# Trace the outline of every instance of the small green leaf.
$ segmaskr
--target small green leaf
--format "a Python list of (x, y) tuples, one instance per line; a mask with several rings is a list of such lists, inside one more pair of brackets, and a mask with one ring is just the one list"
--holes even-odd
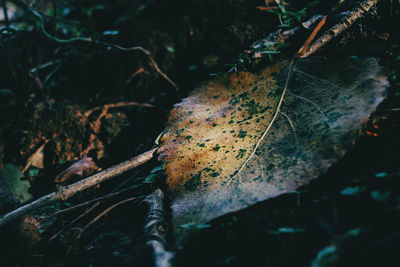
[(35, 168), (34, 169), (30, 169), (28, 173), (30, 175), (28, 176), (34, 177), (38, 176), (40, 170)]
[(114, 36), (119, 34), (119, 31), (117, 30), (107, 30), (103, 32), (103, 35)]
[(16, 98), (16, 96), (14, 92), (12, 90), (8, 89), (0, 89), (0, 95), (10, 95), (14, 98)]
[(371, 198), (372, 198), (377, 201), (380, 202), (384, 203), (388, 201), (390, 197), (391, 193), (390, 191), (386, 191), (384, 192), (376, 190), (375, 190), (371, 192)]
[(348, 187), (344, 189), (340, 192), (341, 195), (345, 195), (348, 196), (357, 194), (360, 190), (360, 188), (358, 187)]
[(165, 47), (167, 51), (171, 53), (175, 53), (175, 49), (171, 46), (167, 46)]
[(23, 203), (28, 201), (32, 199), (33, 198), (31, 194), (29, 193), (30, 185), (29, 181), (24, 180), (20, 179), (24, 177), (24, 176), (16, 166), (12, 164), (5, 164), (4, 168), (0, 171), (0, 172), (6, 183), (17, 199), (18, 199)]
[(144, 183), (150, 183), (148, 184), (154, 183), (158, 181), (160, 177), (160, 175), (156, 174), (149, 174), (151, 175), (147, 176), (143, 182)]
[(374, 177), (379, 178), (383, 178), (389, 175), (385, 172), (381, 172), (374, 175), (376, 176)]
[(199, 224), (197, 227), (197, 229), (204, 229), (209, 228), (212, 226), (209, 224)]
[(151, 170), (150, 173), (153, 174), (160, 171), (164, 169), (163, 165), (160, 165), (156, 167)]
[(196, 223), (194, 222), (190, 222), (185, 224), (180, 225), (181, 228), (187, 229), (191, 229), (195, 227)]
[(295, 228), (285, 227), (281, 227), (274, 231), (268, 231), (269, 234), (290, 234), (299, 233), (303, 233), (306, 231), (302, 228)]
[(348, 234), (355, 237), (358, 236), (362, 233), (362, 229), (360, 228), (353, 228), (355, 229), (351, 229), (347, 231), (347, 235)]

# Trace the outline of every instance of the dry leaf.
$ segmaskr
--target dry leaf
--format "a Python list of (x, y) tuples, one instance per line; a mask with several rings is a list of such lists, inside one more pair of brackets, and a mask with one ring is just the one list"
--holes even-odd
[(43, 153), (44, 148), (49, 141), (50, 140), (45, 140), (45, 141), (28, 159), (26, 164), (24, 168), (21, 172), (24, 173), (28, 170), (30, 166), (33, 166), (37, 168), (42, 169), (44, 168), (44, 151)]
[[(186, 98), (171, 111), (168, 126), (161, 140), (160, 157), (164, 162), (169, 186), (172, 193), (172, 213), (177, 245), (186, 237), (181, 226), (191, 223), (195, 226), (227, 213), (239, 210), (261, 201), (283, 193), (293, 191), (326, 171), (328, 167), (339, 159), (351, 145), (360, 127), (383, 99), (383, 94), (388, 83), (375, 58), (330, 60), (320, 58), (296, 60), (288, 79), (289, 63), (283, 62), (267, 68), (256, 74), (245, 72), (222, 75), (203, 85)], [(284, 85), (288, 81), (286, 91)]]
[(90, 175), (96, 172), (101, 170), (101, 168), (97, 166), (92, 157), (84, 156), (83, 158), (74, 163), (69, 167), (56, 176), (55, 181), (55, 183), (69, 183)]

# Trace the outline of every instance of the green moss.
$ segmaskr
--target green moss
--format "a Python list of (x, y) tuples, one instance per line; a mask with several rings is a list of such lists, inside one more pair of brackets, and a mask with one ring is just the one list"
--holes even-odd
[(258, 103), (257, 105), (254, 99), (250, 100), (252, 101), (247, 102), (245, 106), (247, 107), (247, 112), (250, 114), (248, 115), (253, 115), (258, 113)]
[(247, 131), (243, 131), (241, 129), (238, 135), (239, 138), (245, 138), (247, 135)]
[(249, 99), (249, 95), (248, 92), (245, 92), (239, 95), (239, 96), (243, 102), (244, 101), (245, 101)]
[(182, 129), (179, 129), (175, 131), (176, 136), (179, 137), (180, 137), (180, 136), (184, 131), (183, 127)]
[(194, 191), (202, 184), (201, 179), (201, 171), (191, 177), (184, 185), (185, 190), (190, 191)]
[(238, 104), (240, 102), (240, 98), (238, 97), (234, 97), (230, 99), (229, 104), (230, 104), (234, 106)]
[(236, 157), (237, 159), (242, 158), (244, 157), (245, 153), (247, 150), (245, 149), (240, 149), (239, 152)]
[(210, 176), (214, 178), (220, 175), (220, 173), (218, 172), (212, 171), (214, 172), (210, 173)]

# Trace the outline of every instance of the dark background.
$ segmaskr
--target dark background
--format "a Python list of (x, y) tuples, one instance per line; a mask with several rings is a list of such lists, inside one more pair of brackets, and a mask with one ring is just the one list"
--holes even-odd
[[(141, 46), (149, 51), (158, 65), (179, 87), (179, 92), (154, 69), (147, 56), (139, 51), (127, 52), (88, 42), (61, 43), (46, 37), (41, 30), (39, 20), (27, 10), (6, 0), (10, 19), (0, 21), (0, 106), (0, 168), (7, 164), (12, 164), (22, 169), (29, 157), (45, 139), (51, 140), (45, 147), (43, 168), (32, 168), (24, 176), (31, 183), (30, 193), (36, 198), (55, 190), (54, 177), (80, 156), (83, 149), (88, 143), (90, 123), (79, 122), (79, 114), (101, 105), (126, 101), (153, 104), (153, 108), (131, 107), (112, 110), (103, 120), (98, 139), (103, 146), (96, 145), (90, 153), (98, 165), (105, 168), (152, 148), (154, 141), (164, 128), (169, 110), (201, 82), (213, 78), (210, 74), (228, 71), (232, 66), (252, 71), (278, 60), (290, 57), (302, 44), (309, 33), (303, 32), (278, 54), (256, 63), (244, 57), (242, 52), (252, 44), (280, 27), (292, 28), (315, 14), (328, 14), (338, 1), (289, 1), (271, 13), (255, 8), (266, 4), (261, 0), (199, 0), (173, 1), (155, 0), (79, 1), (56, 1), (56, 13), (53, 1), (22, 1), (26, 6), (42, 14), (46, 30), (52, 35), (64, 39), (81, 36), (127, 47)], [(379, 5), (360, 19), (349, 29), (317, 53), (326, 57), (357, 56), (375, 56), (386, 69), (390, 86), (385, 100), (365, 125), (351, 150), (324, 175), (295, 193), (283, 195), (234, 214), (229, 214), (211, 222), (209, 228), (199, 231), (184, 250), (177, 253), (177, 263), (182, 266), (325, 266), (399, 266), (398, 250), (400, 246), (400, 69), (399, 1), (380, 1)], [(77, 243), (76, 232), (108, 206), (102, 205), (50, 243), (49, 238), (83, 212), (81, 211), (58, 218), (39, 228), (43, 239), (32, 247), (17, 239), (12, 231), (2, 231), (0, 252), (4, 266), (59, 266), (63, 265), (90, 266), (151, 266), (152, 262), (142, 231), (145, 209), (138, 201), (116, 210), (89, 231)], [(127, 178), (130, 185), (142, 183), (152, 168), (161, 164), (155, 161), (88, 193), (80, 195), (66, 204), (60, 204), (38, 211), (35, 218), (84, 200), (91, 194), (100, 195), (117, 189)], [(146, 183), (135, 194), (143, 197), (155, 188), (155, 184)], [(353, 9), (359, 2), (349, 0), (334, 14)], [(50, 66), (30, 71), (49, 62), (54, 62)], [(333, 13), (328, 25), (335, 22)], [(141, 73), (130, 78), (141, 67)]]

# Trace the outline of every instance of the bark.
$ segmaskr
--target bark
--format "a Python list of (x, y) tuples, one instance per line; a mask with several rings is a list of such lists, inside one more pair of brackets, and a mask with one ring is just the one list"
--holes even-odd
[(122, 174), (130, 170), (147, 162), (153, 158), (153, 154), (158, 148), (154, 148), (138, 156), (112, 167), (88, 177), (82, 180), (67, 186), (60, 187), (58, 191), (51, 193), (40, 198), (32, 202), (10, 212), (1, 217), (0, 218), (0, 227), (33, 211), (45, 205), (58, 201), (62, 201), (66, 200), (70, 198), (76, 194), (105, 181)]
[(168, 225), (165, 218), (164, 205), (164, 193), (159, 189), (157, 189), (144, 200), (148, 205), (148, 212), (146, 218), (144, 229), (146, 235), (148, 240), (146, 244), (152, 249), (153, 253), (154, 265), (157, 267), (169, 267), (173, 266), (172, 261), (175, 253), (166, 250), (167, 240), (167, 233)]
[(307, 49), (301, 56), (303, 58), (307, 57), (313, 54), (326, 44), (328, 42), (340, 34), (347, 29), (359, 18), (370, 10), (374, 6), (378, 3), (379, 0), (365, 0), (356, 8), (350, 12), (344, 17), (340, 21), (340, 22), (331, 28), (326, 32)]

